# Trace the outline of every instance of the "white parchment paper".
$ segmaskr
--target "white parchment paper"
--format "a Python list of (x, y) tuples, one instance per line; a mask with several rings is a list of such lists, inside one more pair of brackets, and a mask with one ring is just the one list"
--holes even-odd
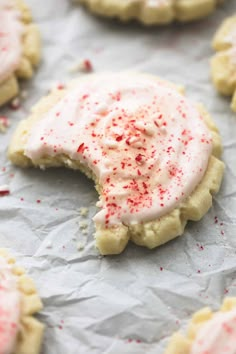
[[(46, 325), (42, 354), (149, 353), (161, 354), (168, 340), (173, 332), (184, 327), (193, 312), (206, 305), (217, 309), (225, 295), (236, 295), (236, 115), (230, 111), (228, 99), (218, 96), (209, 79), (209, 57), (213, 54), (209, 42), (222, 19), (236, 11), (236, 1), (230, 0), (211, 17), (198, 23), (186, 25), (174, 25), (162, 28), (145, 28), (135, 23), (122, 25), (118, 22), (96, 18), (79, 6), (74, 5), (68, 0), (27, 0), (32, 8), (35, 21), (39, 24), (43, 39), (43, 60), (33, 80), (24, 84), (29, 94), (19, 110), (1, 109), (1, 114), (5, 114), (10, 118), (12, 126), (5, 135), (0, 135), (0, 185), (9, 184), (12, 194), (0, 198), (0, 246), (8, 248), (34, 279), (44, 304), (44, 309), (39, 317)], [(95, 213), (97, 196), (92, 183), (80, 173), (62, 169), (42, 171), (36, 169), (22, 170), (11, 165), (6, 158), (6, 150), (11, 134), (20, 120), (28, 115), (31, 106), (57, 81), (65, 81), (76, 76), (68, 70), (83, 58), (90, 59), (96, 71), (129, 69), (149, 72), (186, 86), (188, 96), (197, 101), (203, 102), (213, 116), (219, 127), (224, 143), (225, 178), (220, 192), (214, 200), (213, 207), (199, 223), (189, 223), (183, 236), (155, 250), (150, 251), (131, 244), (122, 255), (114, 257), (100, 257), (94, 246), (92, 217)], [(79, 207), (89, 207), (88, 219), (80, 216)], [(83, 229), (83, 222), (88, 223), (88, 235)], [(78, 251), (78, 244), (85, 247)]]

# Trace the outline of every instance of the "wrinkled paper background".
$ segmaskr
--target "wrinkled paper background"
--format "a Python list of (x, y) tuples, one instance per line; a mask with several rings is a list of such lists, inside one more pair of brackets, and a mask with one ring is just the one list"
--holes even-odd
[[(118, 22), (96, 18), (79, 6), (72, 5), (69, 0), (50, 0), (46, 1), (28, 0), (32, 8), (35, 21), (39, 24), (43, 39), (43, 60), (33, 80), (24, 84), (29, 94), (18, 111), (1, 108), (1, 114), (6, 114), (11, 120), (11, 127), (6, 134), (0, 136), (0, 185), (8, 184), (12, 192), (9, 196), (0, 198), (0, 246), (8, 248), (18, 259), (18, 263), (26, 267), (37, 285), (44, 304), (44, 309), (39, 317), (46, 324), (46, 328), (42, 353), (48, 354), (121, 353), (161, 353), (173, 331), (184, 328), (193, 312), (206, 305), (218, 308), (225, 294), (236, 296), (236, 115), (231, 112), (228, 99), (218, 96), (209, 79), (209, 57), (213, 54), (209, 42), (222, 19), (236, 11), (236, 1), (230, 0), (212, 16), (198, 23), (160, 28), (145, 28), (135, 23), (122, 25)], [(92, 182), (78, 172), (63, 169), (42, 171), (36, 169), (22, 170), (11, 165), (6, 159), (6, 150), (12, 132), (20, 120), (28, 115), (31, 106), (58, 80), (65, 81), (76, 76), (68, 70), (85, 57), (91, 60), (96, 71), (129, 69), (149, 72), (186, 86), (188, 96), (204, 103), (218, 124), (224, 143), (225, 178), (220, 192), (215, 199), (212, 208), (201, 222), (188, 224), (185, 235), (155, 250), (150, 251), (130, 244), (122, 255), (114, 257), (100, 257), (94, 246), (92, 217), (96, 211), (95, 203), (98, 198)], [(89, 207), (89, 218), (85, 219), (79, 215), (79, 207)], [(83, 220), (89, 222), (88, 235), (83, 235), (81, 227)], [(79, 251), (78, 244), (84, 245), (84, 249)]]

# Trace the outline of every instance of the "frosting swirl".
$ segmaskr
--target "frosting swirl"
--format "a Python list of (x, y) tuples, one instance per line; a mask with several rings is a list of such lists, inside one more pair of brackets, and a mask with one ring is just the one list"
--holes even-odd
[(102, 209), (94, 218), (96, 222), (107, 226), (121, 223), (128, 224), (133, 224), (156, 219), (169, 212), (179, 205), (181, 201), (188, 197), (201, 180), (206, 170), (212, 149), (212, 136), (195, 105), (167, 84), (144, 75), (116, 74), (95, 75), (86, 80), (82, 80), (72, 89), (39, 121), (35, 124), (29, 134), (24, 153), (35, 162), (46, 156), (66, 155), (84, 165), (88, 166), (96, 177), (101, 188), (100, 205)]
[(0, 0), (0, 64), (0, 82), (6, 79), (16, 70), (19, 65), (21, 57), (22, 51), (22, 46), (21, 39), (23, 31), (23, 27), (21, 23), (19, 18), (19, 14), (14, 8), (11, 1), (4, 0)]
[(19, 326), (20, 310), (20, 296), (19, 292), (17, 288), (17, 284), (16, 277), (12, 273), (11, 268), (3, 258), (0, 258), (0, 354), (9, 354), (13, 353), (14, 348), (17, 334)]

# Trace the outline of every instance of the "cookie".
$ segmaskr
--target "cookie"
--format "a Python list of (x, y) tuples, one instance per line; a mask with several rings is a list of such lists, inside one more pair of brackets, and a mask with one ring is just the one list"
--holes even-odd
[(86, 6), (94, 13), (103, 16), (113, 18), (118, 18), (123, 21), (135, 19), (146, 25), (160, 25), (167, 24), (176, 20), (182, 22), (187, 22), (200, 19), (212, 13), (218, 5), (224, 2), (224, 0), (119, 0), (121, 1), (113, 0), (76, 0), (78, 1)]
[(0, 249), (0, 332), (0, 352), (3, 354), (39, 354), (40, 350), (44, 326), (32, 316), (42, 309), (42, 304), (36, 290), (33, 282), (25, 273), (23, 269), (15, 265), (15, 261), (4, 249)]
[(94, 217), (96, 228), (95, 240), (101, 254), (118, 254), (123, 250), (130, 239), (138, 245), (154, 248), (170, 240), (183, 233), (187, 220), (199, 220), (208, 210), (212, 204), (212, 194), (216, 193), (220, 187), (224, 165), (219, 159), (221, 152), (221, 141), (216, 127), (208, 114), (201, 105), (196, 105), (186, 98), (177, 87), (154, 76), (143, 74), (124, 73), (94, 74), (80, 79), (63, 89), (55, 90), (48, 96), (42, 99), (32, 110), (31, 116), (20, 123), (14, 135), (9, 148), (8, 156), (13, 163), (22, 167), (37, 166), (42, 168), (64, 166), (74, 169), (78, 169), (94, 180), (100, 199), (97, 205), (101, 210)]
[(222, 94), (228, 96), (232, 96), (232, 102), (231, 107), (236, 113), (236, 15), (235, 15), (225, 20), (215, 35), (213, 42), (213, 47), (217, 53), (213, 57), (211, 61), (211, 73), (213, 82), (217, 90)]
[(33, 24), (30, 12), (23, 0), (0, 0), (0, 60), (1, 64), (0, 69), (0, 106), (2, 105), (14, 97), (19, 93), (19, 88), (18, 79), (28, 79), (32, 77), (34, 69), (40, 61), (40, 36), (37, 26)]
[(194, 314), (188, 329), (186, 337), (179, 333), (174, 334), (165, 353), (166, 354), (236, 354), (236, 298), (226, 298), (224, 301), (220, 311), (213, 313), (210, 308), (205, 308)]

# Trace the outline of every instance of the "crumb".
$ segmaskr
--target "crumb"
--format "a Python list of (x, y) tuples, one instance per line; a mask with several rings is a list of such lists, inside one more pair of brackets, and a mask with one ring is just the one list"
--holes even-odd
[(99, 207), (97, 208), (102, 207), (102, 203), (103, 202), (99, 201), (97, 202), (96, 203), (96, 207)]
[(88, 222), (86, 221), (80, 221), (79, 224), (79, 228), (82, 230), (86, 230), (88, 227)]
[(28, 96), (28, 91), (27, 90), (23, 90), (20, 92), (20, 96), (22, 99), (26, 99)]
[(88, 235), (88, 231), (86, 230), (82, 230), (82, 234), (84, 235)]
[(88, 208), (84, 207), (80, 207), (82, 208), (79, 208), (79, 212), (80, 216), (86, 217), (88, 214), (88, 210), (89, 212)]
[(80, 251), (84, 249), (84, 244), (83, 244), (80, 242), (78, 242), (77, 245), (77, 250)]
[(21, 106), (20, 98), (18, 97), (17, 97), (13, 99), (10, 103), (9, 107), (13, 110), (18, 110)]

